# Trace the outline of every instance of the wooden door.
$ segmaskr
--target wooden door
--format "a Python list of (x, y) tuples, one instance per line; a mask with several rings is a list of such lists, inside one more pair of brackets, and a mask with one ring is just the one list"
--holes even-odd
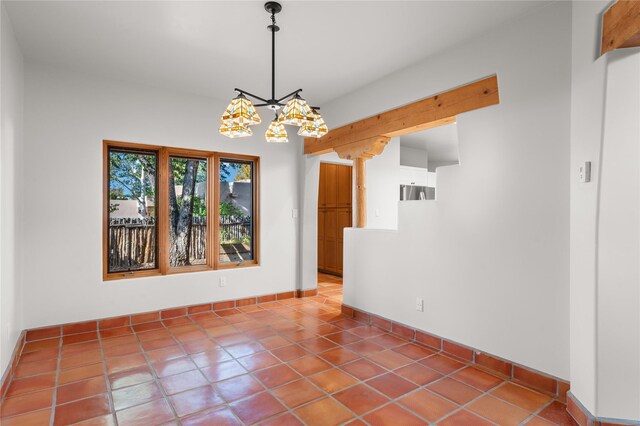
[(342, 276), (343, 266), (343, 228), (352, 226), (352, 166), (325, 163), (320, 163), (319, 199), (318, 206), (318, 271)]

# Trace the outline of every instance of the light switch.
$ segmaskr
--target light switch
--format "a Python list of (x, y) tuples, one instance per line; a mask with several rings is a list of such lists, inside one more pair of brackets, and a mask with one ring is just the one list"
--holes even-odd
[(294, 219), (298, 217), (298, 210), (296, 209), (292, 209), (292, 218), (294, 218)]
[(592, 162), (588, 161), (587, 162), (583, 162), (580, 166), (579, 171), (579, 176), (580, 182), (585, 183), (590, 182), (591, 180), (591, 163)]

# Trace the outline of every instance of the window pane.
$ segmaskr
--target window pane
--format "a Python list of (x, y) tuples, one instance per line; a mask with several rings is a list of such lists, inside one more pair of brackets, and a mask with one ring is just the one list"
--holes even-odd
[(111, 148), (109, 152), (109, 201), (108, 224), (109, 228), (108, 244), (109, 272), (131, 271), (157, 268), (156, 190), (157, 186), (157, 156), (155, 152), (148, 152), (129, 150), (122, 150)]
[(219, 177), (220, 182), (219, 201), (219, 239), (220, 243), (219, 252), (219, 262), (238, 262), (253, 260), (254, 221), (253, 206), (253, 186), (254, 166), (253, 162), (247, 161), (221, 159)]
[(169, 255), (169, 266), (174, 267), (178, 266), (201, 265), (207, 263), (206, 253), (207, 243), (207, 160), (203, 159), (176, 157), (171, 157), (169, 163), (169, 213), (170, 240)]

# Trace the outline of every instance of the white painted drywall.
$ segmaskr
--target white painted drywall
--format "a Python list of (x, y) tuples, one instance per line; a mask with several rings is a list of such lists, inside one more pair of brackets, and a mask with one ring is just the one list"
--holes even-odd
[[(345, 234), (345, 303), (445, 337), (568, 380), (569, 376), (569, 161), (571, 49), (571, 3), (559, 2), (502, 26), (485, 35), (394, 74), (325, 106), (328, 122), (348, 122), (497, 73), (501, 104), (458, 116), (460, 166), (438, 168), (438, 201), (426, 203), (400, 203), (398, 231), (348, 229)], [(415, 311), (415, 297), (425, 299), (425, 313)]]
[(427, 169), (428, 165), (428, 154), (427, 150), (418, 149), (400, 145), (400, 164), (404, 166), (418, 167)]
[[(570, 201), (570, 344), (571, 350), (570, 363), (571, 392), (595, 415), (596, 394), (596, 230), (598, 194), (597, 177), (600, 171), (600, 155), (604, 106), (604, 95), (606, 64), (606, 57), (599, 57), (601, 14), (609, 2), (605, 1), (581, 2), (572, 2), (572, 81), (571, 126)], [(580, 183), (578, 179), (579, 164), (585, 161), (591, 161), (593, 181), (589, 183)]]
[(21, 171), (20, 163), (23, 140), (23, 102), (24, 92), (23, 69), (23, 58), (14, 36), (10, 20), (2, 3), (1, 8), (1, 49), (0, 93), (1, 101), (0, 177), (0, 354), (0, 376), (5, 371), (22, 328), (22, 313), (20, 275), (20, 258), (19, 254), (21, 217), (20, 210), (20, 200), (24, 194), (19, 186)]
[[(24, 324), (27, 328), (227, 299), (288, 291), (296, 289), (298, 224), (291, 211), (298, 206), (298, 147), (294, 144), (267, 144), (262, 136), (268, 123), (255, 127), (253, 138), (228, 139), (218, 134), (218, 119), (228, 102), (95, 78), (27, 63), (25, 79), (25, 107), (24, 162), (15, 166), (29, 171), (21, 190), (24, 195), (24, 256), (28, 263), (24, 269)], [(105, 282), (102, 281), (102, 139), (256, 155), (261, 156), (261, 266), (257, 267)], [(218, 281), (221, 276), (227, 276), (228, 286), (221, 289)]]
[(640, 119), (640, 48), (626, 51), (620, 50), (607, 54), (606, 86), (603, 143), (599, 181), (600, 185), (597, 236), (598, 240), (597, 295), (597, 417), (629, 419), (640, 421)]
[(399, 138), (392, 138), (387, 145), (382, 155), (376, 156), (366, 161), (367, 217), (367, 228), (374, 229), (397, 229), (398, 221), (399, 188), (400, 174), (400, 147)]

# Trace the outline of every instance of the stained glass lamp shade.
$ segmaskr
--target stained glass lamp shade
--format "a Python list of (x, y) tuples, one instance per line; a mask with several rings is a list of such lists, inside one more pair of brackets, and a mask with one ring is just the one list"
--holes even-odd
[(252, 125), (259, 124), (261, 120), (250, 100), (249, 100), (242, 94), (233, 99), (225, 111), (222, 117), (222, 122), (226, 124), (235, 124), (246, 127)]
[(319, 113), (312, 111), (313, 120), (305, 122), (299, 129), (298, 134), (305, 137), (312, 137), (319, 138), (323, 136), (328, 133), (328, 129), (323, 119)]
[(273, 143), (285, 143), (289, 142), (287, 133), (285, 128), (283, 124), (277, 120), (272, 121), (269, 126), (265, 134), (266, 141)]
[(296, 95), (296, 96), (287, 102), (280, 116), (280, 122), (284, 124), (291, 125), (300, 126), (312, 120), (313, 120), (313, 113), (305, 100)]
[(253, 131), (248, 127), (232, 123), (226, 124), (224, 123), (220, 126), (219, 131), (221, 134), (230, 138), (235, 138), (251, 136)]

